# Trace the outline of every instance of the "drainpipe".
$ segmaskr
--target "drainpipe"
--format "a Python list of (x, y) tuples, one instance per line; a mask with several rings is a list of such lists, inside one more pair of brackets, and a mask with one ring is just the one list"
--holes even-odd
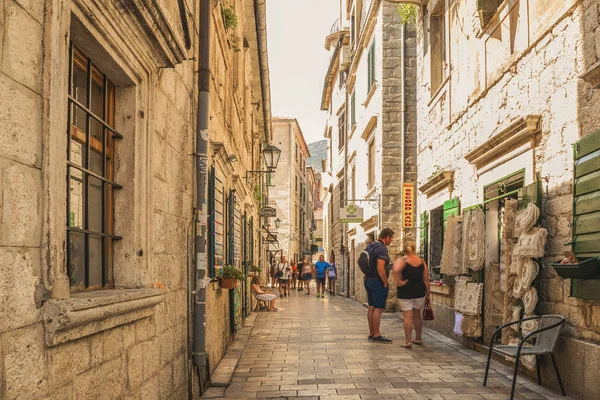
[[(206, 323), (206, 289), (207, 267), (207, 223), (208, 219), (207, 200), (207, 173), (210, 101), (209, 85), (210, 81), (210, 21), (211, 11), (210, 0), (200, 0), (199, 60), (198, 87), (198, 101), (196, 135), (196, 167), (197, 171), (196, 178), (196, 223), (194, 247), (195, 251), (195, 289), (193, 293), (194, 297), (194, 332), (193, 339), (192, 360), (198, 371), (200, 395), (204, 392), (204, 381), (208, 380), (207, 361), (207, 355), (205, 343)], [(203, 379), (206, 372), (207, 379)]]
[[(405, 181), (406, 143), (406, 117), (407, 113), (406, 108), (406, 65), (405, 60), (406, 54), (405, 25), (401, 23), (401, 97), (402, 106), (401, 110), (402, 114), (401, 135), (401, 183), (402, 185)], [(405, 235), (404, 229), (401, 229), (402, 236), (401, 241), (402, 245), (404, 243)]]

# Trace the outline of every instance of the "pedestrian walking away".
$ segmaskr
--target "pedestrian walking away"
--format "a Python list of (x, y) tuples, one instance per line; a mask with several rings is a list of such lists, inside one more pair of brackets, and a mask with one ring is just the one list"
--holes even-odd
[[(393, 277), (397, 285), (397, 297), (400, 299), (401, 309), (403, 313), (403, 323), (405, 335), (405, 343), (402, 347), (407, 348), (411, 348), (413, 344), (418, 345), (422, 345), (422, 312), (426, 301), (430, 301), (430, 294), (429, 273), (428, 268), (424, 260), (415, 255), (415, 242), (407, 242), (404, 248), (404, 256), (395, 262), (393, 268)], [(413, 327), (416, 335), (414, 341), (411, 340)]]
[(364, 285), (367, 293), (368, 305), (368, 317), (369, 334), (368, 339), (373, 342), (380, 343), (392, 343), (392, 340), (386, 338), (381, 335), (380, 329), (381, 317), (386, 305), (389, 289), (389, 276), (391, 268), (389, 254), (387, 247), (392, 243), (394, 232), (389, 228), (384, 228), (380, 233), (378, 240), (369, 244), (365, 250), (369, 255), (368, 259), (369, 263), (364, 279)]
[(324, 298), (324, 292), (326, 281), (326, 272), (330, 265), (330, 264), (324, 261), (324, 255), (320, 255), (319, 260), (315, 265), (315, 271), (317, 286), (317, 297)]
[(276, 270), (276, 276), (279, 281), (280, 297), (288, 296), (289, 292), (289, 283), (292, 274), (292, 270), (284, 255), (282, 255), (280, 261), (277, 265)]
[(297, 274), (298, 283), (298, 287), (297, 291), (303, 291), (304, 287), (303, 274), (304, 260), (300, 260), (297, 264), (296, 268)]
[(313, 268), (310, 262), (309, 262), (305, 260), (303, 264), (302, 274), (303, 276), (303, 280), (305, 287), (307, 291), (306, 295), (310, 295), (310, 285), (313, 273)]
[(296, 264), (293, 260), (291, 263), (290, 261), (291, 268), (292, 270), (290, 288), (292, 289), (296, 289), (297, 287), (297, 275), (298, 277), (297, 266)]
[(329, 293), (330, 295), (335, 296), (335, 284), (337, 275), (337, 271), (334, 259), (332, 256), (330, 259), (329, 266), (327, 270), (328, 287)]

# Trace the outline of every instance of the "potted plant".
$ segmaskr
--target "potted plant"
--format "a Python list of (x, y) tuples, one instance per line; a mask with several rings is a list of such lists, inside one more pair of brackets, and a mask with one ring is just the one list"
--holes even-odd
[(559, 276), (565, 279), (596, 279), (600, 277), (600, 258), (596, 257), (589, 258), (582, 260), (578, 260), (575, 258), (570, 258), (568, 257), (559, 262), (553, 262), (552, 265)]
[(263, 269), (255, 265), (254, 264), (251, 268), (252, 274), (251, 276), (258, 276), (262, 270)]
[(227, 289), (231, 289), (237, 287), (239, 280), (245, 281), (246, 279), (242, 271), (238, 269), (231, 265), (226, 265), (223, 269), (221, 280), (221, 288)]

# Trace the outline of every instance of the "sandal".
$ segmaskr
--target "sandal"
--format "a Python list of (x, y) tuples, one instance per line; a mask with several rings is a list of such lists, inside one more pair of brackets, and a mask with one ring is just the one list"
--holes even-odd
[(400, 346), (403, 348), (409, 349), (412, 349), (412, 344), (410, 343), (407, 344), (407, 343), (403, 344)]
[(420, 340), (415, 340), (411, 342), (413, 343), (411, 344), (419, 345), (423, 345), (423, 342)]

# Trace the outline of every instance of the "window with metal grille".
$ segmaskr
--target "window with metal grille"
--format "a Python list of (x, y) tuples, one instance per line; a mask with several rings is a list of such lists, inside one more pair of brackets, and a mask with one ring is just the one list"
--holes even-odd
[(123, 137), (115, 129), (115, 87), (99, 69), (95, 67), (91, 59), (81, 52), (71, 43), (70, 52), (68, 99), (68, 121), (67, 134), (69, 138), (67, 146), (67, 271), (72, 291), (104, 289), (113, 287), (113, 242), (122, 238), (114, 234), (114, 190), (122, 187), (114, 181), (115, 141)]

